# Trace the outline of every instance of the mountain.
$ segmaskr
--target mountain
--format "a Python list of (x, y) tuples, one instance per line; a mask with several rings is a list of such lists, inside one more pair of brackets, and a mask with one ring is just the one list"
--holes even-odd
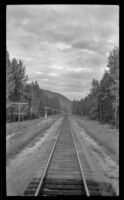
[(50, 100), (50, 98), (57, 97), (59, 100), (62, 110), (69, 112), (71, 112), (71, 108), (72, 102), (67, 98), (65, 96), (58, 93), (46, 90), (41, 89), (43, 90), (41, 91), (43, 91), (45, 96), (47, 96)]

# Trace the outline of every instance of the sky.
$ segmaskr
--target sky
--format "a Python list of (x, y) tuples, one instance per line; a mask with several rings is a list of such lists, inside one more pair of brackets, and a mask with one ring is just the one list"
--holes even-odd
[(64, 95), (71, 100), (84, 98), (89, 92), (91, 87), (92, 79), (101, 80), (107, 65), (107, 59), (111, 50), (115, 47), (119, 45), (119, 7), (115, 5), (66, 5), (68, 4), (58, 5), (7, 5), (7, 21), (6, 25), (7, 43), (7, 51), (8, 49), (11, 61), (14, 58), (23, 60), (26, 69), (26, 73), (29, 77), (29, 82), (37, 80), (40, 87), (44, 89), (60, 93)]

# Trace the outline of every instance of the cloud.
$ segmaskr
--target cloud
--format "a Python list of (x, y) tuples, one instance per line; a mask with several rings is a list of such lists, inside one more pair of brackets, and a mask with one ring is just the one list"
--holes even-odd
[(99, 5), (68, 5), (7, 5), (7, 48), (10, 54), (10, 58), (16, 57), (18, 59), (22, 59), (26, 67), (26, 71), (30, 78), (30, 81), (38, 80), (40, 87), (46, 89), (62, 93), (71, 99), (84, 97), (88, 92), (91, 84), (92, 78), (100, 79), (102, 77), (107, 61), (107, 57), (114, 46), (118, 46), (119, 34), (119, 6)]
[(71, 48), (71, 45), (61, 42), (54, 44), (56, 45), (56, 49), (57, 48), (60, 50), (67, 50)]
[(76, 39), (76, 40), (72, 42), (72, 47), (80, 49), (85, 49), (90, 51), (94, 51), (99, 53), (103, 53), (105, 52), (107, 47), (106, 46), (105, 41), (96, 41), (89, 39), (88, 40), (84, 39)]

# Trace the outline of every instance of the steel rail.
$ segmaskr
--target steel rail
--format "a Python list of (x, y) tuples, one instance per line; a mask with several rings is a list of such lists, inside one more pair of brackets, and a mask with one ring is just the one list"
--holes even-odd
[(86, 193), (87, 196), (91, 196), (90, 195), (87, 184), (85, 178), (82, 167), (80, 159), (77, 148), (75, 143), (73, 131), (70, 120), (68, 117), (69, 121), (69, 124), (72, 135), (73, 141), (75, 147), (76, 153), (78, 160), (79, 164), (82, 177), (85, 189)]
[(64, 120), (65, 122), (65, 118), (64, 116), (62, 124), (59, 130), (59, 133), (56, 139), (51, 152), (48, 160), (44, 171), (40, 181), (37, 189), (34, 195), (34, 196), (38, 196), (40, 190), (43, 183), (44, 178), (46, 174), (48, 168), (53, 155), (57, 142), (61, 132), (63, 126)]

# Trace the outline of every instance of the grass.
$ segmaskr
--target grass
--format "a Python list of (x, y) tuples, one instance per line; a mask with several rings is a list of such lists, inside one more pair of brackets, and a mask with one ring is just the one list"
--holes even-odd
[(119, 160), (119, 130), (117, 129), (111, 128), (113, 127), (108, 124), (101, 124), (97, 121), (93, 120), (89, 120), (88, 118), (80, 116), (75, 116), (77, 120), (77, 121), (82, 128), (86, 131), (86, 133), (90, 135), (98, 144), (103, 146), (107, 154), (111, 156), (114, 160), (118, 162)]
[[(17, 133), (14, 135), (12, 135), (11, 139), (10, 139), (8, 144), (6, 146), (6, 158), (8, 159), (13, 157), (17, 154), (25, 147), (35, 138), (39, 136), (41, 137), (45, 136), (44, 135), (43, 131), (46, 129), (50, 128), (50, 127), (53, 123), (54, 122), (58, 119), (58, 116), (53, 116), (51, 121), (48, 121), (41, 126), (36, 125), (43, 120), (39, 119), (36, 120), (31, 120), (23, 122), (20, 132), (18, 129), (17, 125), (17, 123), (14, 123), (8, 126), (7, 129), (8, 133), (12, 134), (13, 131)], [(17, 130), (19, 131), (17, 132), (16, 132)]]
[(7, 123), (6, 126), (6, 136), (13, 134), (11, 133), (19, 132), (21, 128), (21, 130), (24, 128), (26, 128), (30, 126), (31, 125), (36, 125), (36, 123), (38, 123), (43, 120), (42, 118), (40, 119), (31, 120), (23, 121), (19, 124), (21, 124), (20, 127), (20, 129), (18, 123), (18, 122)]
[[(6, 126), (6, 136), (10, 135), (16, 132), (16, 133), (20, 131), (21, 128), (21, 130), (30, 126), (37, 125), (35, 124), (39, 123), (45, 119), (46, 118), (42, 117), (38, 119), (36, 119), (23, 121), (19, 124), (21, 124), (20, 127), (20, 129), (18, 123), (18, 122), (7, 123)], [(53, 117), (51, 118), (55, 118), (58, 116), (56, 115), (50, 115), (52, 116), (48, 116), (48, 118)]]

